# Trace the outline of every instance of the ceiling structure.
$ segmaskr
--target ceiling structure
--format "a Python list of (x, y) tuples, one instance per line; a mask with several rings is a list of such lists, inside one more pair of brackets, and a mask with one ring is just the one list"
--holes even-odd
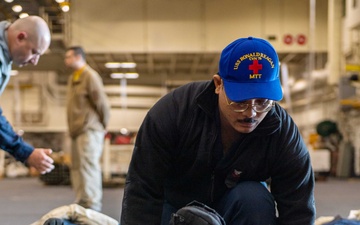
[[(119, 80), (113, 79), (109, 76), (113, 72), (137, 72), (140, 78), (126, 81), (130, 85), (167, 86), (169, 89), (194, 80), (209, 80), (217, 71), (220, 52), (188, 53), (119, 53), (103, 52), (101, 53), (93, 53), (87, 54), (87, 60), (90, 66), (97, 70), (102, 77), (105, 84), (119, 84)], [(23, 8), (23, 12), (27, 12), (30, 15), (37, 15), (41, 16), (47, 20), (53, 35), (53, 39), (48, 52), (41, 57), (37, 66), (29, 66), (22, 68), (13, 67), (14, 69), (25, 70), (50, 70), (55, 71), (59, 74), (58, 81), (61, 84), (65, 84), (70, 71), (66, 71), (63, 60), (65, 49), (65, 45), (62, 39), (64, 30), (64, 15), (58, 3), (53, 0), (15, 0), (10, 3), (0, 0), (0, 20), (7, 20), (12, 21), (19, 18), (19, 13), (13, 12), (12, 6), (19, 3)], [(309, 53), (279, 53), (280, 62), (286, 62), (289, 68), (290, 74), (297, 79), (302, 78), (304, 71), (308, 66)], [(133, 69), (109, 69), (105, 67), (105, 63), (110, 61), (119, 61), (134, 62), (138, 65)], [(315, 53), (315, 61), (320, 62), (315, 64), (316, 67), (323, 68), (327, 58), (326, 53)]]
[[(42, 17), (47, 20), (52, 33), (63, 33), (63, 13), (58, 3), (54, 0), (13, 0), (12, 2), (8, 2), (4, 0), (0, 0), (0, 21), (4, 20), (13, 21), (19, 18), (19, 17), (22, 12), (28, 13), (30, 15), (38, 15)], [(11, 8), (15, 5), (19, 5), (23, 8), (21, 12), (14, 12)]]
[[(139, 74), (139, 79), (128, 79), (128, 85), (142, 85), (175, 87), (194, 80), (209, 80), (218, 70), (218, 63), (221, 52), (211, 53), (120, 53), (113, 53), (105, 52), (103, 53), (97, 53), (87, 54), (87, 61), (91, 67), (98, 71), (102, 77), (105, 84), (119, 84), (119, 80), (111, 78), (110, 74), (114, 72), (124, 73), (129, 72), (135, 72)], [(58, 81), (61, 84), (65, 84), (70, 73), (65, 67), (63, 60), (65, 49), (61, 51), (56, 51), (42, 56), (37, 66), (28, 66), (20, 69), (25, 70), (54, 70), (59, 74)], [(307, 69), (309, 53), (279, 53), (279, 58), (282, 63), (286, 63), (289, 68), (289, 73), (297, 79), (304, 78), (304, 73)], [(121, 68), (117, 69), (110, 69), (105, 67), (105, 62), (136, 62), (136, 67), (132, 69)], [(316, 53), (316, 61), (320, 61), (318, 68), (323, 68), (327, 59), (326, 53)]]

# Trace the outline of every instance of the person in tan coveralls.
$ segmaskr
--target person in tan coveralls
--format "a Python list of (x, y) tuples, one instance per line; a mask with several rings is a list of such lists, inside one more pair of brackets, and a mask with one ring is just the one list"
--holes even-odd
[(106, 128), (110, 115), (110, 108), (101, 78), (97, 72), (86, 63), (86, 57), (83, 48), (79, 46), (75, 46), (67, 49), (65, 55), (65, 65), (73, 71), (68, 81), (67, 100), (67, 118), (72, 150), (71, 159), (71, 169), (70, 171), (72, 186), (76, 194), (75, 203), (80, 205), (97, 211), (101, 211), (102, 205), (102, 177), (100, 163), (100, 158), (102, 154), (104, 136)]

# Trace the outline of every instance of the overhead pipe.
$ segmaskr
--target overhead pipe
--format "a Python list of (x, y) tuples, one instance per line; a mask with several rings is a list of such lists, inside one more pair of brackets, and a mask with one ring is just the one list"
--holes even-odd
[(281, 63), (281, 76), (283, 89), (285, 104), (286, 102), (286, 108), (287, 110), (291, 115), (292, 111), (292, 107), (291, 96), (289, 84), (289, 74), (288, 67), (286, 63)]
[[(306, 79), (308, 84), (307, 89), (306, 96), (308, 99), (312, 99), (313, 79), (311, 75), (313, 70), (314, 70), (315, 58), (315, 42), (316, 32), (315, 28), (316, 24), (316, 0), (310, 0), (310, 5), (309, 30), (309, 46), (308, 67), (308, 71)], [(311, 107), (311, 101), (309, 101), (307, 105), (307, 112)]]

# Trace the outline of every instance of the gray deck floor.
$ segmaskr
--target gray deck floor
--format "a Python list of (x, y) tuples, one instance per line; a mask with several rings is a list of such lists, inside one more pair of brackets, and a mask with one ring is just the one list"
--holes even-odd
[[(1, 225), (28, 225), (37, 220), (44, 214), (53, 209), (60, 206), (72, 203), (75, 195), (69, 186), (51, 186), (45, 185), (37, 178), (5, 178), (0, 180), (0, 211)], [(359, 193), (360, 187), (360, 179), (329, 179), (326, 181), (317, 181), (316, 186), (315, 193), (317, 209), (317, 217), (322, 216), (334, 216), (339, 215), (343, 217), (347, 217), (351, 209), (360, 209), (360, 197)], [(116, 188), (104, 188), (103, 213), (112, 217), (118, 220), (120, 216), (122, 195), (123, 195), (123, 188), (118, 187)]]

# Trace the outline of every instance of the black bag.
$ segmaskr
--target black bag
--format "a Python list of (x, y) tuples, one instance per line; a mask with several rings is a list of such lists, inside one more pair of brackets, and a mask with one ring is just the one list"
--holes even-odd
[(45, 221), (43, 225), (64, 225), (64, 221), (62, 219), (56, 218), (49, 218), (49, 219)]
[(349, 219), (345, 219), (340, 216), (336, 216), (332, 221), (322, 224), (325, 225), (360, 225), (360, 221), (358, 220)]
[(226, 224), (223, 218), (213, 209), (209, 207), (202, 203), (195, 201), (193, 201), (184, 207), (180, 209), (175, 213), (173, 213), (169, 225), (226, 225)]

